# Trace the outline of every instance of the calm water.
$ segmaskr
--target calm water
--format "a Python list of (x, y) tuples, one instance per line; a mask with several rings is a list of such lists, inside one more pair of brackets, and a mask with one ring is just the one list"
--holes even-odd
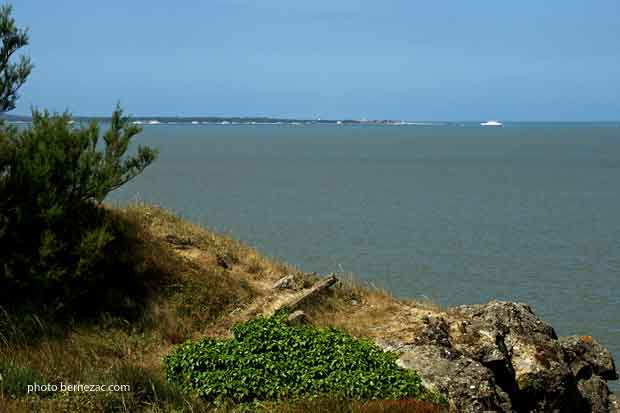
[(158, 203), (215, 230), (231, 233), (272, 256), (279, 257), (307, 271), (326, 272), (344, 270), (388, 288), (398, 296), (427, 297), (445, 305), (484, 302), (494, 298), (527, 302), (562, 335), (590, 333), (610, 348), (617, 360), (620, 352), (620, 128), (616, 125), (510, 125), (506, 128), (385, 126), (167, 126), (146, 127), (139, 141), (160, 148), (160, 158), (145, 174), (111, 196), (112, 201), (137, 199)]

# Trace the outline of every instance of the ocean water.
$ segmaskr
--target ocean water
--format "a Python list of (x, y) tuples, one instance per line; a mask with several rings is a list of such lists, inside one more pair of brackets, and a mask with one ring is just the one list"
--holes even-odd
[(617, 360), (620, 355), (620, 127), (616, 124), (510, 124), (503, 128), (474, 127), (468, 124), (447, 126), (226, 125), (147, 125), (138, 141), (160, 149), (160, 159), (138, 178), (110, 196), (109, 201), (120, 203), (136, 199), (157, 203), (191, 220), (242, 239), (268, 255), (282, 259), (308, 272), (348, 271), (404, 297), (429, 298), (443, 305), (485, 302), (494, 299), (527, 302), (562, 335), (589, 334), (607, 346)]

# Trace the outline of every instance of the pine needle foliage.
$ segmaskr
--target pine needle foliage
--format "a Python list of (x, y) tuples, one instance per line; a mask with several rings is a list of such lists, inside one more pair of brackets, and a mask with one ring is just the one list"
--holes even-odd
[(110, 265), (122, 254), (124, 232), (100, 205), (108, 193), (142, 173), (155, 159), (157, 152), (141, 145), (132, 156), (127, 155), (130, 143), (140, 129), (130, 123), (118, 106), (113, 114), (110, 128), (102, 133), (98, 124), (93, 122), (86, 126), (73, 126), (69, 114), (51, 115), (47, 112), (34, 111), (32, 126), (21, 130), (4, 125), (0, 131), (0, 264), (0, 280), (3, 284), (3, 299), (8, 300), (16, 294), (27, 300), (65, 305), (79, 298), (88, 298), (90, 292), (109, 287), (104, 283), (123, 267), (114, 268)]
[[(112, 115), (110, 126), (104, 133), (95, 121), (85, 126), (76, 126), (68, 113), (53, 115), (46, 111), (32, 111), (32, 126), (19, 129), (0, 121), (0, 285), (0, 305), (10, 305), (15, 303), (52, 304), (60, 308), (79, 301), (88, 302), (103, 291), (113, 291), (116, 286), (111, 280), (125, 277), (124, 270), (132, 271), (128, 234), (132, 234), (120, 221), (112, 219), (100, 205), (107, 195), (143, 172), (156, 159), (156, 151), (140, 145), (134, 155), (127, 155), (132, 139), (140, 132), (140, 128), (131, 124), (118, 104)], [(16, 26), (10, 5), (1, 5), (0, 13), (0, 114), (15, 108), (19, 88), (24, 84), (33, 67), (28, 57), (22, 56), (15, 62), (13, 57), (18, 50), (28, 44), (28, 31)]]
[(29, 57), (21, 55), (17, 62), (11, 62), (12, 58), (16, 51), (28, 44), (29, 40), (27, 29), (21, 29), (16, 27), (14, 19), (12, 17), (12, 5), (5, 4), (0, 7), (0, 40), (1, 44), (0, 51), (0, 114), (14, 109), (18, 95), (18, 90), (25, 82), (33, 67)]

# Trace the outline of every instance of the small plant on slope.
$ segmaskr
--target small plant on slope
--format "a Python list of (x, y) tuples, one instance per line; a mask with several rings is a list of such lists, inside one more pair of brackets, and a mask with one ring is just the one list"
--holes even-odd
[(402, 369), (395, 364), (396, 355), (385, 352), (370, 342), (354, 338), (336, 329), (318, 329), (306, 326), (290, 326), (285, 323), (286, 312), (280, 312), (271, 317), (255, 319), (239, 325), (234, 330), (234, 338), (230, 340), (218, 340), (207, 338), (197, 342), (188, 342), (176, 347), (164, 359), (167, 379), (189, 391), (196, 392), (209, 401), (213, 400), (239, 402), (270, 401), (322, 396), (360, 400), (416, 398), (439, 402), (438, 396), (423, 388), (420, 377), (414, 371)]

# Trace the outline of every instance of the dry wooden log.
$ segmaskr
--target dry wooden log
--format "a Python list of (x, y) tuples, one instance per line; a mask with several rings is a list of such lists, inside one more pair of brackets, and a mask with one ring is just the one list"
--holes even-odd
[(335, 275), (331, 275), (318, 281), (310, 288), (299, 295), (289, 302), (284, 304), (282, 307), (286, 307), (293, 311), (297, 309), (306, 302), (320, 294), (339, 281)]

